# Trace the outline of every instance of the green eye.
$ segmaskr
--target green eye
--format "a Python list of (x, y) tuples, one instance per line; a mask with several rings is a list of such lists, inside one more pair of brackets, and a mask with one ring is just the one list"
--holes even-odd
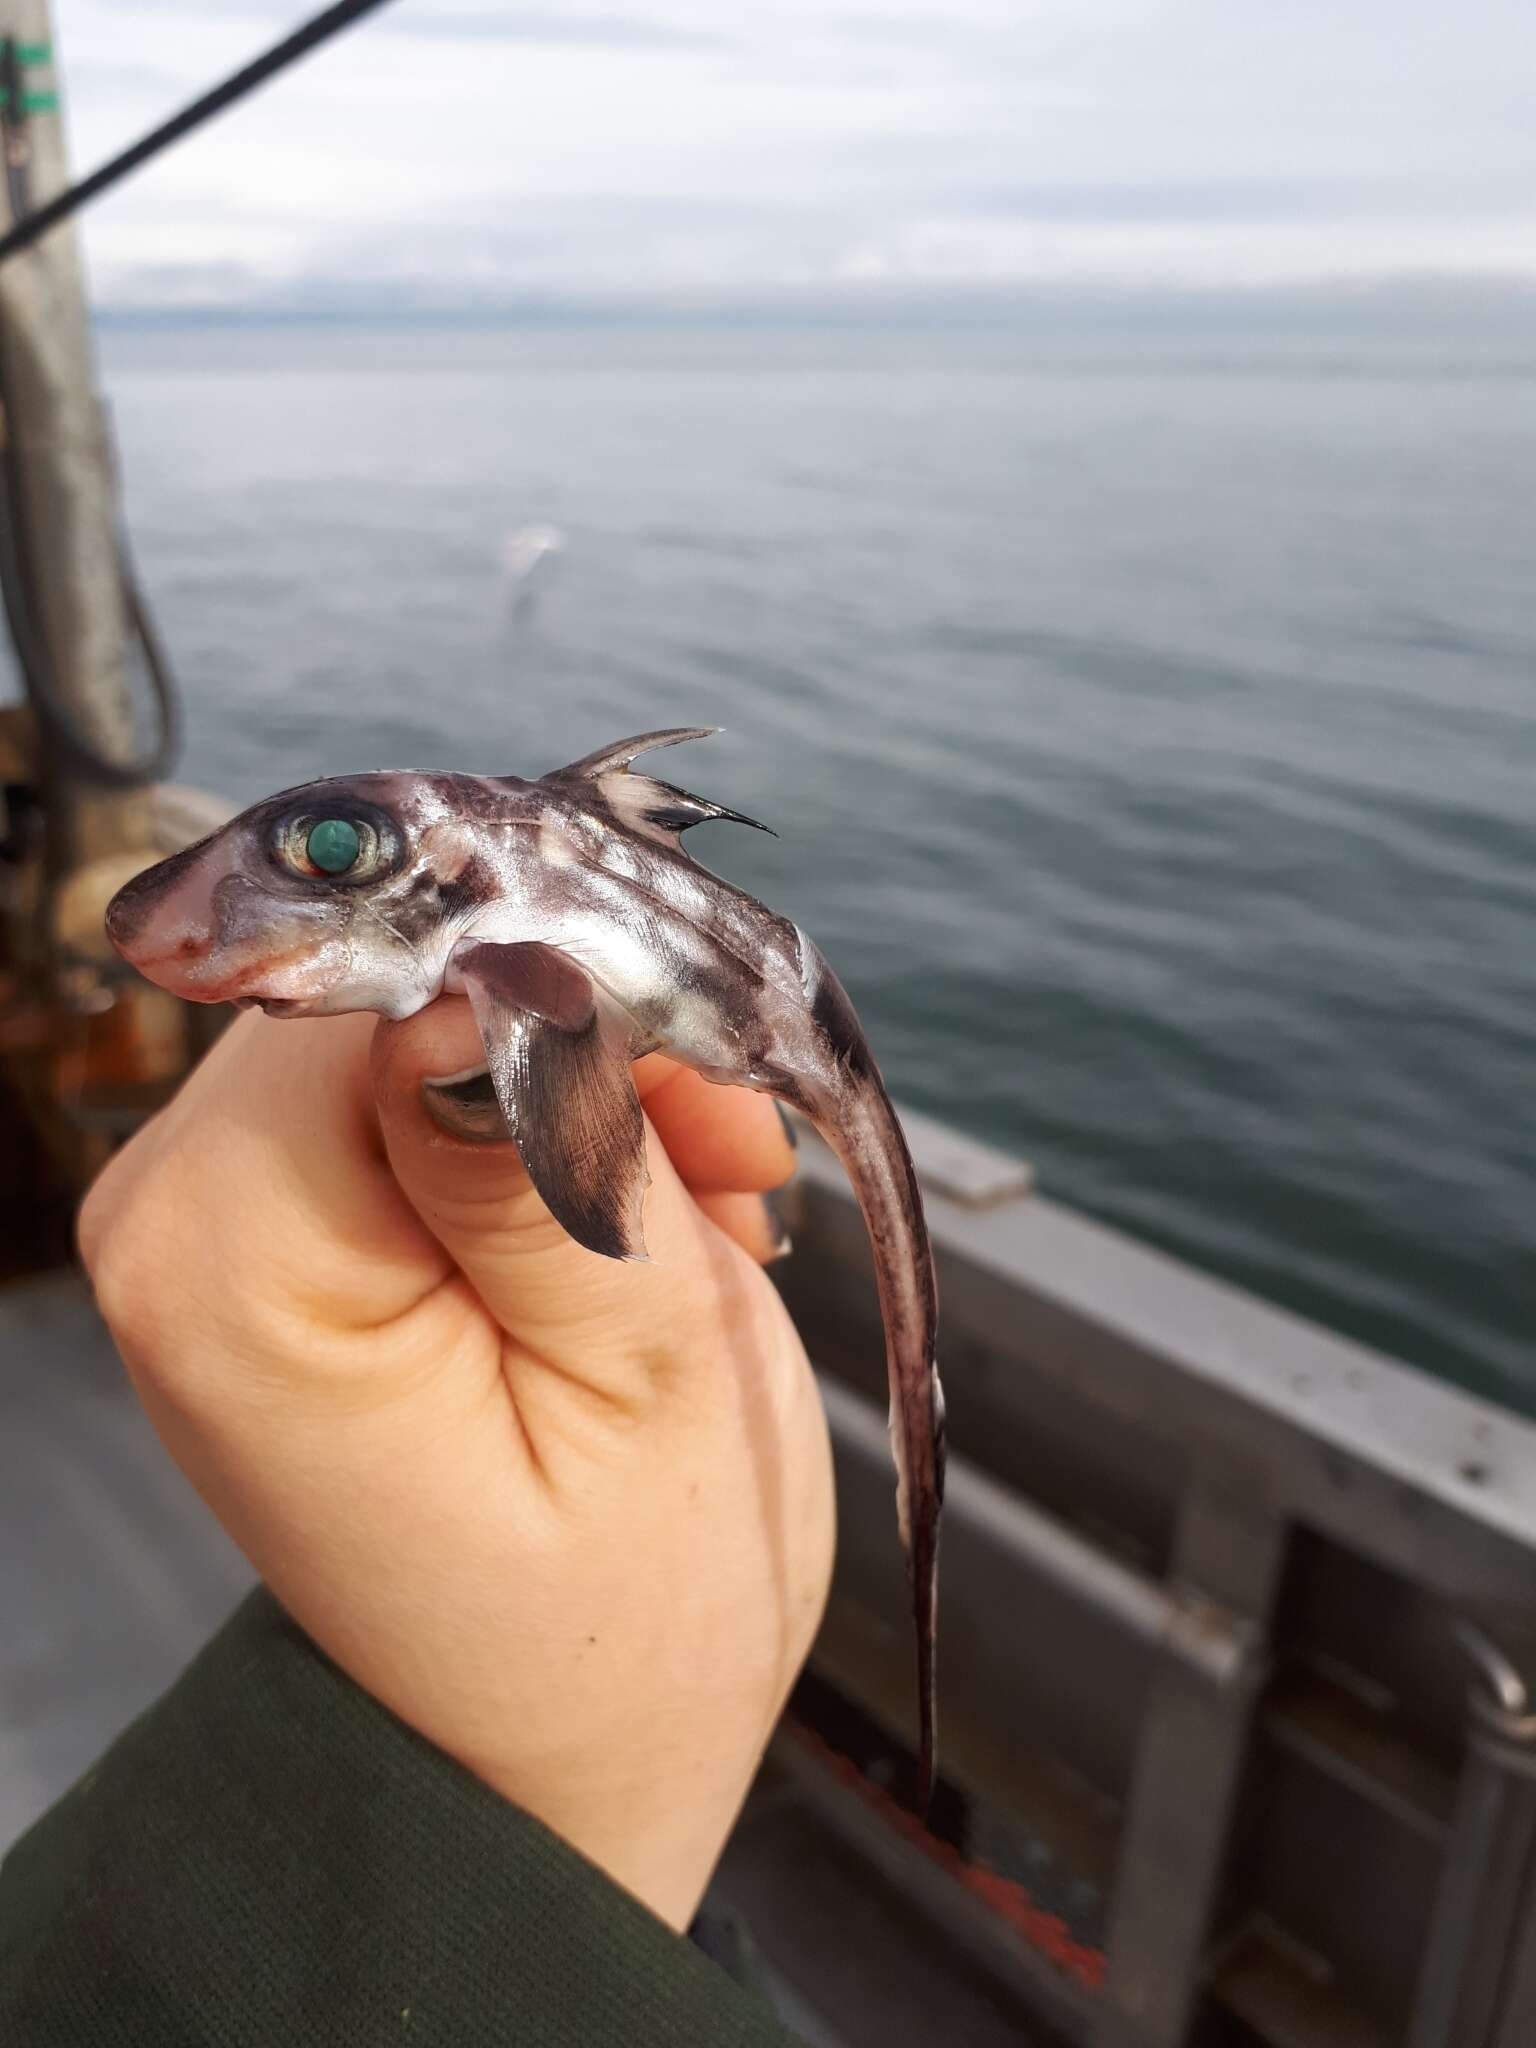
[[(304, 883), (333, 885), (336, 890), (352, 890), (389, 876), (402, 861), (405, 849), (401, 828), (387, 812), (359, 797), (353, 807), (344, 788), (319, 791), (313, 808), (278, 809), (272, 819), (267, 851), (275, 864)], [(347, 803), (347, 809), (337, 816), (320, 813), (320, 802)]]
[(332, 818), (317, 822), (309, 832), (304, 848), (312, 865), (324, 873), (340, 875), (356, 866), (361, 850), (361, 837), (355, 825), (346, 819)]

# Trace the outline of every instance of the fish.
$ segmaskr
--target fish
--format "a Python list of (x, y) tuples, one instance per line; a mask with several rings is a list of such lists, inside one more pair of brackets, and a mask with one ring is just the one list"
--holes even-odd
[(466, 996), (478, 1027), (495, 1104), (539, 1195), (572, 1239), (597, 1256), (644, 1258), (645, 1122), (629, 1071), (634, 1059), (658, 1049), (717, 1083), (765, 1091), (807, 1118), (838, 1157), (859, 1201), (871, 1246), (886, 1345), (899, 1538), (906, 1556), (916, 1641), (919, 1745), (914, 1806), (926, 1813), (935, 1783), (938, 1558), (945, 1457), (943, 1396), (936, 1364), (937, 1286), (921, 1191), (901, 1125), (851, 1001), (819, 949), (797, 925), (692, 860), (682, 835), (708, 820), (767, 826), (633, 768), (640, 755), (714, 735), (710, 727), (644, 732), (537, 778), (387, 770), (313, 781), (257, 803), (202, 840), (128, 881), (107, 906), (106, 933), (123, 957), (151, 981), (185, 999), (259, 1007), (271, 1018), (313, 1017), (365, 1010), (404, 1019), (445, 994)]

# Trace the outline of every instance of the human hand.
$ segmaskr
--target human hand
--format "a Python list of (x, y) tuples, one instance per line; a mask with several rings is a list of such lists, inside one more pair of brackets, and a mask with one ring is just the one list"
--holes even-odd
[(619, 1264), (580, 1250), (547, 1215), (510, 1145), (475, 1146), (441, 1132), (422, 1108), (420, 1080), (476, 1065), (480, 1046), (466, 1003), (443, 999), (407, 1022), (239, 1020), (161, 1114), (108, 1165), (83, 1207), (79, 1241), (100, 1302), (142, 1401), (168, 1447), (286, 1608), (341, 1667), (409, 1724), (555, 1830), (678, 1928), (689, 1922), (820, 1618), (830, 1573), (834, 1513), (826, 1425), (803, 1348), (761, 1267), (773, 1237), (757, 1193), (787, 1178), (793, 1160), (770, 1102), (652, 1058), (634, 1069), (651, 1127), (646, 1264)]

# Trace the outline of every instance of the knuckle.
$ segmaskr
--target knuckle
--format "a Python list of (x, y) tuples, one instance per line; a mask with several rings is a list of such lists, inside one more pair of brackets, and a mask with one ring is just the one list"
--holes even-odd
[(139, 1347), (153, 1334), (155, 1289), (133, 1229), (120, 1217), (101, 1239), (89, 1271), (98, 1309), (121, 1346)]
[(152, 1341), (166, 1304), (177, 1284), (175, 1261), (167, 1259), (168, 1221), (153, 1173), (133, 1173), (118, 1156), (88, 1193), (78, 1218), (77, 1235), (83, 1261), (99, 1311), (122, 1349), (142, 1349)]
[(111, 1237), (115, 1218), (121, 1206), (121, 1189), (124, 1153), (118, 1153), (105, 1166), (86, 1193), (76, 1219), (76, 1240), (85, 1271), (94, 1283), (106, 1247)]

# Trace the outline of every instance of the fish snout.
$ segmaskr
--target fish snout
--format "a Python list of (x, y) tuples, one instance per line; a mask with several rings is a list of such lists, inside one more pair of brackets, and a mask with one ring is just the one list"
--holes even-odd
[(106, 929), (113, 946), (147, 979), (179, 998), (205, 1003), (232, 1002), (243, 1008), (258, 1005), (272, 1016), (299, 1016), (313, 1011), (380, 1006), (364, 959), (360, 975), (349, 938), (354, 908), (327, 891), (308, 897), (289, 896), (265, 886), (213, 840), (160, 864), (126, 884), (107, 906)]
[(216, 944), (217, 932), (210, 895), (196, 884), (197, 849), (190, 849), (135, 876), (112, 897), (105, 915), (106, 934), (117, 951), (146, 977), (180, 995), (197, 993), (189, 979), (206, 966)]

